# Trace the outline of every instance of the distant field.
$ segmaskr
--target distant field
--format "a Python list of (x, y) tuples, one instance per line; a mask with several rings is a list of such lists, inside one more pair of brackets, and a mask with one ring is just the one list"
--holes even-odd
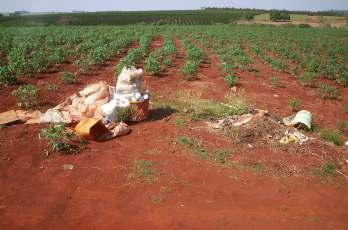
[(176, 11), (154, 11), (110, 12), (80, 13), (52, 14), (31, 15), (21, 16), (11, 16), (0, 18), (0, 26), (35, 26), (58, 25), (80, 25), (84, 26), (105, 25), (122, 25), (142, 23), (151, 24), (178, 24), (183, 25), (198, 24), (202, 25), (220, 23), (230, 23), (238, 20), (248, 18), (263, 12), (259, 10), (240, 10), (236, 9), (230, 10), (218, 10), (211, 9), (207, 10), (198, 10)]
[[(319, 21), (317, 22), (324, 21), (328, 22), (333, 21), (343, 21), (343, 22), (347, 20), (347, 17), (337, 16), (312, 16), (296, 14), (290, 14), (291, 21), (300, 22), (304, 22)], [(263, 13), (265, 14), (261, 14), (254, 16), (254, 20), (257, 21), (270, 21), (270, 14), (268, 13)]]

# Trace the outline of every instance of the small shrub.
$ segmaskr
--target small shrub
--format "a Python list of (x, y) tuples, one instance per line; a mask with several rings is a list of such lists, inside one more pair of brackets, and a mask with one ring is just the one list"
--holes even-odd
[(73, 139), (75, 136), (74, 132), (66, 130), (66, 128), (64, 124), (59, 124), (57, 125), (50, 125), (50, 126), (46, 128), (42, 128), (40, 131), (40, 138), (41, 138), (45, 139), (48, 143), (48, 145), (49, 149), (45, 149), (44, 154), (44, 156), (48, 156), (51, 152), (63, 152), (69, 154), (75, 154), (79, 152), (80, 151), (80, 147), (76, 144), (75, 144)]
[(300, 109), (301, 103), (299, 99), (295, 98), (290, 98), (292, 99), (289, 99), (288, 103), (290, 107), (291, 107), (293, 111), (298, 111)]
[(338, 90), (333, 87), (329, 85), (325, 84), (320, 84), (318, 89), (319, 95), (321, 98), (326, 99), (335, 99), (337, 98)]
[(274, 60), (272, 60), (270, 64), (271, 64), (272, 69), (280, 71), (279, 70), (285, 71), (288, 70), (288, 66), (281, 61), (282, 60), (276, 59)]
[(84, 74), (87, 74), (89, 72), (90, 68), (90, 63), (88, 59), (86, 58), (84, 59), (80, 59), (75, 61), (74, 64), (74, 65), (78, 67), (79, 71)]
[(186, 62), (182, 69), (183, 74), (185, 75), (185, 79), (188, 80), (193, 80), (197, 77), (194, 77), (195, 74), (198, 69), (198, 67), (197, 63), (189, 61), (187, 62)]
[(230, 87), (235, 85), (239, 79), (237, 76), (231, 75), (229, 75), (224, 78), (225, 81)]
[(160, 64), (155, 55), (151, 54), (150, 54), (148, 58), (145, 60), (144, 65), (145, 71), (150, 75), (154, 75), (159, 73), (160, 71)]
[(303, 76), (299, 79), (301, 85), (305, 86), (306, 87), (313, 87), (315, 86), (315, 82), (316, 74), (313, 72), (305, 72)]
[(54, 49), (53, 53), (49, 58), (51, 63), (60, 63), (64, 62), (64, 61), (68, 54), (68, 51), (62, 47), (58, 47)]
[(339, 75), (337, 79), (336, 78), (336, 82), (346, 87), (348, 86), (348, 70), (345, 71)]
[(185, 120), (179, 118), (175, 120), (175, 125), (178, 126), (184, 126), (185, 124)]
[(336, 176), (337, 174), (336, 170), (336, 166), (334, 164), (330, 163), (327, 163), (325, 164), (321, 167), (315, 171), (315, 175), (316, 175), (320, 177)]
[(104, 62), (107, 58), (108, 51), (106, 46), (102, 46), (100, 47), (96, 47), (96, 48), (91, 50), (88, 57), (91, 62), (91, 63), (96, 64), (100, 64)]
[(223, 70), (228, 74), (230, 75), (233, 74), (233, 65), (229, 63), (225, 62), (223, 62), (222, 65)]
[(284, 11), (273, 10), (272, 12), (271, 10), (270, 17), (271, 21), (289, 21), (290, 19), (290, 14), (288, 12)]
[(330, 130), (322, 130), (320, 134), (321, 138), (326, 141), (334, 144), (338, 146), (342, 146), (344, 144), (344, 140), (342, 135), (341, 135), (339, 131), (335, 130), (334, 131)]
[(15, 90), (11, 94), (17, 98), (18, 106), (25, 108), (32, 108), (38, 105), (39, 103), (39, 92), (37, 88), (33, 85), (29, 84), (28, 85), (24, 85), (19, 87)]
[(17, 83), (17, 78), (13, 72), (12, 74), (12, 72), (8, 66), (0, 66), (0, 85), (5, 85), (5, 86), (9, 85), (13, 85)]
[(173, 63), (172, 64), (172, 59), (168, 58), (163, 60), (163, 64), (167, 67), (171, 67)]
[(62, 81), (66, 84), (72, 84), (76, 82), (76, 75), (74, 73), (68, 72), (60, 72), (59, 75)]

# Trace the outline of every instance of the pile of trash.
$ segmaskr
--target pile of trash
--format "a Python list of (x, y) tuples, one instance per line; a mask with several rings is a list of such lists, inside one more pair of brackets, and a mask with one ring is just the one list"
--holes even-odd
[(207, 123), (209, 127), (214, 130), (219, 130), (231, 137), (238, 143), (255, 143), (259, 141), (264, 142), (276, 142), (283, 144), (297, 143), (301, 145), (310, 139), (298, 129), (311, 129), (312, 115), (310, 112), (303, 110), (292, 116), (284, 118), (283, 121), (280, 120), (266, 111), (255, 109), (251, 113), (238, 116), (232, 116)]
[(57, 123), (76, 124), (75, 131), (79, 136), (97, 140), (106, 140), (115, 137), (127, 134), (130, 132), (129, 126), (119, 119), (118, 111), (123, 110), (130, 110), (130, 115), (129, 120), (134, 121), (140, 121), (146, 119), (149, 114), (149, 93), (146, 89), (142, 95), (141, 88), (142, 78), (144, 73), (142, 69), (137, 69), (134, 67), (128, 68), (124, 67), (117, 80), (116, 86), (108, 86), (104, 81), (88, 85), (83, 89), (66, 99), (65, 101), (53, 108), (49, 109), (44, 113), (36, 111), (11, 110), (0, 114), (0, 124), (4, 125), (14, 122), (25, 122), (26, 124), (47, 123)]

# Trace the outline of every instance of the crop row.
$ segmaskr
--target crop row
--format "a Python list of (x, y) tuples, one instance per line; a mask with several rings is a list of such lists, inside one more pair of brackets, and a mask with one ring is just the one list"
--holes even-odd
[(153, 35), (150, 35), (146, 34), (141, 37), (139, 41), (139, 46), (138, 48), (134, 48), (129, 50), (127, 55), (121, 59), (115, 68), (116, 72), (119, 73), (121, 72), (124, 67), (128, 68), (132, 66), (134, 66), (148, 53), (151, 40), (152, 40)]
[(188, 39), (189, 38), (184, 38), (183, 40), (182, 38), (182, 43), (185, 49), (186, 55), (186, 61), (183, 67), (182, 66), (182, 71), (186, 79), (190, 80), (195, 79), (198, 70), (200, 65), (203, 61), (204, 57), (204, 53), (202, 49), (191, 43), (193, 42)]
[(16, 83), (18, 77), (28, 76), (32, 76), (36, 73), (45, 72), (55, 65), (62, 63), (69, 60), (74, 60), (74, 63), (81, 72), (87, 72), (93, 64), (101, 64), (119, 52), (125, 47), (134, 39), (134, 35), (137, 30), (133, 28), (104, 27), (86, 28), (88, 27), (65, 28), (46, 28), (20, 28), (22, 29), (7, 28), (0, 32), (0, 49), (1, 53), (0, 72), (0, 84), (6, 85)]
[(165, 36), (164, 37), (164, 43), (162, 47), (156, 49), (152, 52), (150, 53), (148, 57), (145, 61), (144, 64), (144, 68), (147, 73), (151, 75), (155, 75), (159, 73), (162, 69), (166, 67), (170, 67), (172, 64), (173, 57), (174, 57), (177, 51), (177, 50), (172, 38), (168, 35), (167, 35)]

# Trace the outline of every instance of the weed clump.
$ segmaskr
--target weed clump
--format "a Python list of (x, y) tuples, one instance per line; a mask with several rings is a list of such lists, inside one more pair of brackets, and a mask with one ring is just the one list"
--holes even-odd
[(199, 93), (192, 91), (179, 91), (176, 98), (167, 102), (171, 108), (181, 112), (189, 115), (191, 119), (195, 120), (198, 119), (209, 119), (218, 118), (235, 115), (241, 115), (246, 113), (249, 111), (249, 107), (243, 95), (235, 93), (227, 94), (223, 103), (211, 100), (201, 99)]
[(219, 149), (213, 152), (208, 151), (203, 145), (203, 142), (197, 139), (186, 136), (177, 136), (176, 141), (181, 145), (185, 147), (191, 151), (195, 156), (202, 160), (207, 160), (218, 164), (223, 165), (230, 163), (229, 158), (231, 154), (229, 151), (223, 149)]
[(9, 67), (5, 66), (0, 66), (0, 86), (3, 85), (7, 86), (8, 85), (13, 85), (17, 83), (17, 77), (11, 71)]
[(60, 72), (59, 75), (62, 81), (66, 84), (72, 84), (76, 82), (76, 75), (74, 73), (68, 72)]
[(335, 165), (331, 163), (327, 163), (325, 164), (314, 172), (315, 175), (321, 177), (332, 177), (337, 175), (336, 169), (337, 169)]
[(299, 99), (295, 98), (290, 98), (292, 99), (289, 99), (288, 103), (290, 107), (291, 107), (293, 111), (298, 111), (300, 109), (301, 105), (301, 103)]
[(316, 73), (312, 72), (305, 72), (303, 76), (299, 79), (301, 85), (305, 86), (306, 87), (315, 87), (315, 85)]
[(322, 130), (320, 134), (320, 137), (324, 140), (328, 142), (332, 143), (338, 146), (342, 146), (344, 144), (344, 140), (342, 135), (341, 135), (339, 131), (335, 130), (334, 131), (330, 130)]
[(324, 99), (337, 99), (338, 91), (333, 87), (329, 85), (325, 84), (320, 84), (318, 90), (319, 96)]
[(142, 159), (136, 160), (134, 160), (134, 171), (131, 175), (131, 176), (144, 181), (145, 182), (149, 183), (153, 182), (159, 178), (157, 178), (158, 174), (158, 171), (154, 169), (154, 163), (150, 161)]
[(33, 85), (32, 84), (28, 84), (19, 87), (15, 90), (11, 94), (17, 98), (18, 106), (25, 108), (32, 108), (38, 105), (39, 103), (39, 92), (37, 88)]
[(160, 71), (160, 64), (157, 58), (154, 53), (151, 53), (147, 59), (145, 60), (144, 65), (145, 71), (150, 75), (154, 75), (159, 73)]
[(80, 151), (83, 147), (85, 143), (80, 141), (81, 142), (76, 141), (74, 132), (72, 131), (67, 130), (64, 124), (60, 124), (56, 125), (50, 125), (49, 127), (40, 129), (40, 132), (39, 137), (45, 139), (48, 143), (48, 150), (47, 147), (44, 151), (44, 156), (48, 156), (51, 152), (62, 152), (68, 154), (76, 154), (80, 152)]
[(235, 85), (239, 79), (237, 76), (231, 75), (229, 75), (224, 78), (224, 79), (227, 84), (231, 87)]

